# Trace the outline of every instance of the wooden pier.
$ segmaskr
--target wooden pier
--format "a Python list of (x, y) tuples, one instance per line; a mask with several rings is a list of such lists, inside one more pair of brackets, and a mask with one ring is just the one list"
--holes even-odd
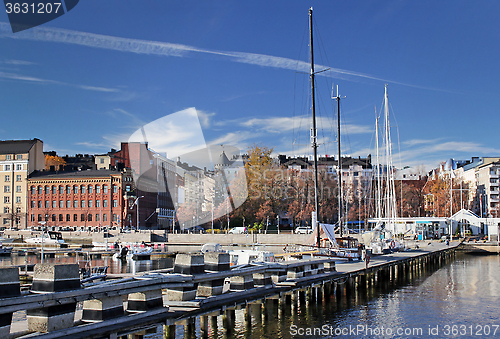
[[(399, 282), (410, 280), (424, 270), (435, 270), (453, 260), (458, 243), (447, 244), (434, 242), (422, 249), (373, 257), (366, 268), (364, 262), (336, 262), (332, 259), (318, 258), (296, 261), (258, 264), (236, 269), (227, 269), (223, 256), (219, 257), (219, 267), (208, 266), (206, 257), (204, 262), (205, 272), (210, 268), (210, 273), (203, 273), (203, 255), (192, 255), (176, 261), (173, 272), (181, 270), (183, 274), (161, 271), (128, 277), (85, 288), (46, 293), (39, 293), (0, 299), (0, 315), (7, 315), (24, 309), (30, 314), (37, 314), (52, 307), (57, 309), (83, 302), (83, 317), (68, 326), (43, 333), (31, 333), (29, 338), (124, 338), (143, 329), (162, 324), (165, 338), (175, 338), (176, 326), (184, 326), (184, 334), (195, 333), (197, 324), (202, 337), (207, 337), (209, 329), (216, 325), (218, 317), (222, 317), (225, 331), (230, 332), (235, 323), (235, 310), (244, 310), (246, 319), (268, 317), (270, 310), (277, 310), (278, 316), (285, 311), (296, 310), (298, 305), (324, 302), (333, 298), (364, 292), (374, 286), (393, 286)], [(20, 324), (12, 324), (10, 338), (16, 338), (31, 332), (26, 328), (21, 328)], [(222, 293), (221, 285), (226, 278), (231, 281), (228, 292)], [(100, 305), (97, 309), (90, 307), (90, 301), (96, 301)], [(89, 319), (93, 316), (97, 314), (98, 318)]]

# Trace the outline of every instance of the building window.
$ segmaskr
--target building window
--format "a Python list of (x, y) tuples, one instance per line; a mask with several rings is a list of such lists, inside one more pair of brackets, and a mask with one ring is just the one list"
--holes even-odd
[(86, 193), (86, 187), (82, 185), (81, 188), (81, 193), (84, 194)]
[(103, 207), (107, 207), (108, 205), (108, 204), (107, 200), (103, 200)]
[(20, 175), (16, 175), (16, 181), (18, 182), (22, 181), (22, 176)]
[(59, 206), (61, 209), (64, 208), (64, 201), (62, 200), (59, 201)]
[(67, 208), (71, 208), (71, 201), (69, 200), (68, 199), (66, 204)]
[(79, 215), (75, 214), (73, 216), (73, 221), (76, 222), (78, 221), (78, 216)]
[(67, 194), (71, 194), (71, 187), (70, 186), (66, 186), (66, 190)]
[(95, 189), (96, 187), (96, 193), (100, 193), (100, 185), (96, 185)]
[(100, 221), (100, 215), (98, 214), (96, 214), (95, 219), (95, 221)]
[(37, 220), (39, 221), (37, 222), (41, 222), (42, 221), (42, 217), (41, 214), (38, 214)]
[(103, 221), (106, 222), (107, 220), (107, 214), (103, 214)]
[(21, 208), (20, 207), (16, 207), (16, 213), (21, 213)]
[(6, 155), (6, 160), (11, 160), (12, 159), (11, 155)]
[(6, 185), (5, 187), (4, 185), (4, 192), (6, 193), (10, 192), (10, 186)]
[(16, 203), (21, 203), (21, 198), (22, 197), (18, 196), (16, 198)]
[(66, 220), (67, 222), (71, 221), (71, 217), (70, 214), (66, 214)]
[(45, 186), (45, 191), (46, 195), (49, 195), (50, 193), (50, 187), (49, 186)]
[(117, 207), (117, 201), (115, 198), (113, 201), (113, 207)]
[(79, 188), (78, 190), (78, 186), (74, 186), (74, 194), (78, 194)]
[(35, 186), (31, 186), (31, 191), (32, 195), (36, 194), (36, 187)]
[(10, 169), (10, 165), (5, 165), (4, 168), (5, 166), (5, 171), (9, 171)]
[(42, 200), (38, 201), (38, 208), (42, 208), (43, 206), (42, 205), (42, 201), (40, 201)]
[(107, 194), (108, 192), (108, 186), (107, 185), (103, 185), (103, 193)]
[(31, 201), (31, 207), (34, 208), (36, 207), (36, 203), (33, 199), (33, 201)]
[(118, 187), (115, 185), (113, 185), (113, 193), (117, 193), (118, 191)]
[(47, 199), (47, 201), (45, 201), (45, 208), (50, 208), (50, 203)]
[(57, 201), (55, 200), (52, 201), (52, 206), (53, 208), (57, 208)]
[(93, 186), (91, 185), (90, 184), (88, 188), (89, 194), (92, 194), (93, 192)]
[(59, 222), (62, 222), (63, 220), (63, 214), (59, 214)]
[(23, 170), (22, 169), (22, 164), (17, 164), (16, 166), (16, 170), (19, 171)]
[(56, 215), (54, 214), (52, 214), (52, 221), (55, 222), (56, 220)]
[(126, 185), (125, 189), (126, 187), (126, 192), (130, 192), (131, 190), (131, 186), (130, 185)]
[(10, 182), (10, 176), (9, 175), (5, 175), (5, 182)]
[(97, 208), (101, 207), (100, 200), (96, 200), (96, 208)]
[(93, 202), (94, 201), (90, 200), (88, 202), (88, 207), (91, 208), (93, 207)]
[(104, 158), (101, 158), (100, 161), (101, 164), (104, 164)]
[(59, 186), (59, 192), (61, 195), (64, 194), (64, 187), (63, 186)]
[(10, 203), (10, 197), (9, 196), (5, 196), (4, 199), (4, 203)]
[(10, 220), (6, 218), (3, 219), (3, 224), (6, 225), (8, 225), (10, 222)]
[(85, 221), (85, 214), (81, 214), (81, 220), (82, 222)]
[(117, 214), (113, 214), (113, 221), (116, 222), (117, 222)]
[(78, 208), (78, 201), (76, 200), (74, 200), (74, 208)]
[(10, 208), (8, 207), (4, 207), (4, 213), (8, 214), (9, 212), (10, 214)]
[(17, 193), (22, 192), (22, 188), (19, 184), (17, 187), (16, 185), (16, 192), (19, 192)]
[(82, 200), (81, 203), (81, 207), (84, 208), (85, 208), (85, 200)]
[(88, 214), (88, 221), (92, 221), (92, 214)]
[(33, 214), (31, 214), (31, 221), (34, 222), (35, 220), (35, 215)]
[(16, 160), (22, 160), (23, 156), (22, 154), (17, 154), (16, 156)]
[(55, 194), (53, 195), (57, 194), (57, 187), (56, 186), (52, 186), (52, 194)]

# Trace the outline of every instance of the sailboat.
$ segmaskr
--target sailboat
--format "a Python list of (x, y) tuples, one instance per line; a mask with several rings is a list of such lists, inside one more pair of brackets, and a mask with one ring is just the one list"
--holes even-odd
[(376, 117), (376, 163), (375, 167), (376, 197), (376, 218), (377, 222), (373, 231), (363, 234), (364, 243), (367, 244), (367, 248), (371, 249), (373, 254), (385, 254), (404, 249), (403, 244), (399, 243), (394, 237), (397, 231), (397, 226), (396, 222), (397, 216), (397, 208), (395, 190), (395, 177), (394, 168), (392, 160), (392, 143), (390, 130), (389, 107), (387, 85), (385, 85), (383, 112), (384, 124), (383, 128), (384, 138), (383, 142), (385, 163), (382, 167), (380, 163), (378, 117)]
[(319, 200), (317, 152), (318, 145), (317, 140), (315, 102), (315, 94), (314, 79), (316, 73), (314, 67), (313, 32), (312, 8), (309, 8), (309, 15), (310, 39), (310, 52), (311, 68), (310, 72), (311, 84), (311, 100), (312, 122), (312, 142), (314, 166), (314, 182), (315, 192), (314, 209), (312, 213), (312, 219), (313, 233), (307, 242), (307, 245), (299, 247), (296, 252), (311, 255), (342, 257), (350, 259), (361, 258), (361, 249), (358, 245), (357, 239), (346, 237), (342, 237), (341, 215), (342, 207), (341, 159), (340, 138), (340, 99), (337, 86), (337, 97), (334, 98), (337, 100), (338, 118), (338, 154), (339, 208), (339, 214), (340, 238), (336, 239), (335, 234), (335, 225), (318, 223), (319, 205)]

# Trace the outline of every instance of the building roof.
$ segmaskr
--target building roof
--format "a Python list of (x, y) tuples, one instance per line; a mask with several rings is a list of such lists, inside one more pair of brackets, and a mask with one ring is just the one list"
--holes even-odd
[(0, 154), (19, 154), (28, 153), (33, 146), (34, 145), (39, 141), (42, 141), (36, 138), (35, 139), (29, 140), (10, 140), (0, 141)]
[(224, 151), (223, 151), (219, 157), (217, 161), (214, 165), (217, 166), (227, 166), (231, 165), (231, 162), (226, 155)]
[(34, 172), (30, 175), (30, 179), (68, 179), (79, 178), (104, 177), (108, 177), (114, 174), (120, 174), (121, 172), (114, 170), (85, 170), (83, 171), (64, 172), (60, 172), (42, 171)]

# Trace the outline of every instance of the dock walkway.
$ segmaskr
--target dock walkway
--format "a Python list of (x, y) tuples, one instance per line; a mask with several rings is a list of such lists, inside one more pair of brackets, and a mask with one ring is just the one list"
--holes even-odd
[[(163, 290), (163, 307), (155, 308), (89, 324), (76, 320), (74, 326), (41, 334), (30, 334), (30, 338), (48, 339), (69, 337), (74, 338), (125, 338), (126, 335), (155, 324), (164, 324), (165, 337), (175, 337), (175, 325), (183, 324), (186, 331), (193, 331), (196, 318), (201, 317), (199, 322), (202, 335), (208, 332), (208, 317), (224, 316), (226, 327), (234, 326), (234, 310), (243, 308), (250, 314), (256, 315), (255, 310), (251, 311), (250, 306), (260, 305), (257, 312), (266, 312), (267, 303), (279, 303), (279, 309), (290, 307), (307, 299), (321, 300), (334, 295), (344, 295), (365, 289), (376, 284), (389, 284), (406, 279), (425, 267), (432, 269), (436, 269), (453, 259), (458, 242), (453, 242), (448, 247), (445, 243), (431, 242), (423, 248), (411, 251), (372, 257), (367, 269), (364, 262), (336, 261), (336, 271), (326, 269), (333, 259), (314, 259), (291, 262), (256, 265), (236, 270), (191, 275), (187, 274), (165, 274), (160, 272), (127, 278), (117, 283), (108, 283), (101, 286), (70, 291), (31, 295), (0, 300), (0, 315), (21, 310), (36, 309), (95, 299), (104, 299), (146, 292), (153, 290)], [(168, 290), (186, 291), (199, 284), (219, 281), (225, 277), (255, 277), (258, 273), (268, 278), (273, 277), (274, 283), (263, 283), (259, 286), (244, 289), (207, 297), (196, 297), (190, 300), (168, 300)], [(12, 324), (11, 338), (16, 338), (27, 333), (24, 322)]]

